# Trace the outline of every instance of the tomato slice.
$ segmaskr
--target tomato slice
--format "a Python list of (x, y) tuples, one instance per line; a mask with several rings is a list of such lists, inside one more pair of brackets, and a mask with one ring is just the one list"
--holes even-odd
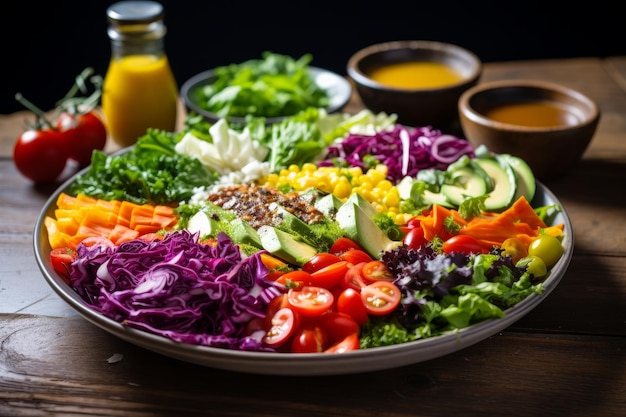
[(336, 343), (324, 351), (326, 353), (342, 353), (350, 351), (357, 350), (360, 348), (360, 344), (359, 337), (357, 333), (352, 333), (344, 338), (344, 339)]
[(338, 255), (353, 249), (364, 250), (357, 242), (353, 240), (346, 237), (340, 237), (332, 244), (329, 251), (330, 253)]
[(334, 296), (328, 289), (320, 287), (306, 285), (296, 289), (290, 289), (287, 294), (287, 298), (292, 309), (298, 313), (305, 317), (317, 317), (328, 311), (332, 308), (334, 301)]
[(457, 235), (448, 239), (443, 243), (442, 248), (443, 252), (447, 254), (454, 253), (482, 253), (483, 249), (477, 240), (471, 236), (467, 235)]
[(398, 287), (391, 282), (382, 280), (374, 282), (368, 285), (361, 290), (361, 296), (368, 313), (372, 315), (383, 315), (391, 313), (399, 305), (401, 298), (401, 293)]
[(347, 261), (340, 261), (331, 264), (310, 274), (308, 285), (322, 287), (327, 289), (331, 289), (339, 284), (343, 280), (345, 275), (349, 268), (349, 265)]
[(263, 341), (266, 345), (273, 347), (279, 347), (289, 340), (296, 331), (299, 325), (299, 318), (296, 312), (290, 308), (286, 307), (280, 309), (272, 316), (269, 329), (264, 336)]
[(56, 248), (51, 251), (50, 256), (51, 263), (54, 270), (66, 283), (70, 282), (71, 263), (75, 260), (77, 256), (75, 252), (68, 248)]
[(345, 273), (343, 282), (341, 284), (343, 288), (352, 288), (360, 292), (361, 288), (365, 287), (367, 284), (365, 280), (362, 275), (362, 271), (367, 262), (361, 262), (350, 267), (346, 273)]
[(339, 258), (348, 262), (354, 265), (363, 262), (368, 262), (374, 259), (366, 252), (362, 250), (358, 249), (351, 249), (339, 255)]
[(379, 260), (374, 260), (365, 264), (362, 269), (361, 274), (364, 279), (366, 283), (370, 283), (383, 280), (384, 281), (393, 281), (394, 277), (393, 275), (385, 263)]
[(285, 285), (288, 289), (298, 288), (302, 287), (305, 283), (310, 281), (310, 274), (304, 271), (300, 270), (294, 270), (281, 274), (275, 281), (278, 283)]
[(306, 272), (311, 273), (318, 271), (328, 266), (343, 260), (340, 257), (334, 254), (328, 253), (318, 253), (314, 255), (302, 265), (302, 270)]
[(327, 346), (328, 335), (324, 329), (317, 325), (310, 325), (300, 328), (295, 334), (291, 343), (291, 353), (312, 353), (323, 352)]
[(361, 298), (360, 291), (352, 288), (345, 288), (339, 295), (337, 299), (337, 311), (349, 315), (360, 325), (362, 325), (367, 322), (369, 318), (366, 307)]

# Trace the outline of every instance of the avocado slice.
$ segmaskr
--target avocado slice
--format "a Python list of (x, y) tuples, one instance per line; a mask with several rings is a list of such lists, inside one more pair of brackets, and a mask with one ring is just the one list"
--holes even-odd
[(337, 213), (336, 220), (339, 225), (344, 231), (347, 237), (355, 241), (373, 257), (379, 259), (383, 252), (393, 249), (402, 243), (391, 240), (375, 222), (373, 217), (376, 211), (367, 200), (363, 199), (372, 210), (368, 210), (367, 206), (362, 207), (357, 203), (358, 197), (347, 201), (340, 207)]
[(513, 170), (508, 163), (499, 163), (497, 158), (475, 158), (474, 161), (492, 178), (494, 186), (489, 195), (485, 201), (485, 209), (488, 211), (500, 211), (505, 209), (511, 205), (514, 199), (517, 189), (517, 179)]
[(529, 203), (534, 197), (536, 190), (536, 179), (530, 167), (522, 158), (509, 154), (502, 154), (498, 156), (511, 166), (516, 175), (517, 181), (517, 189), (515, 197), (515, 202), (523, 195)]
[(464, 200), (469, 197), (478, 197), (488, 193), (488, 186), (482, 175), (477, 174), (475, 170), (469, 165), (455, 170), (453, 174), (453, 179), (460, 185), (445, 184), (441, 186), (441, 193), (445, 196), (448, 201), (457, 206), (461, 205)]
[(218, 233), (221, 229), (218, 222), (214, 219), (206, 212), (201, 210), (194, 214), (189, 220), (186, 228), (189, 232), (194, 233), (198, 233), (199, 238), (216, 237)]
[(243, 219), (237, 218), (228, 224), (226, 233), (230, 236), (232, 241), (236, 244), (248, 245), (253, 246), (259, 249), (263, 248), (262, 243), (257, 231), (247, 222)]
[(318, 252), (315, 248), (303, 242), (296, 236), (268, 225), (263, 225), (258, 230), (258, 234), (263, 248), (273, 255), (278, 257), (288, 263), (295, 265), (302, 266), (308, 260)]
[(337, 211), (342, 204), (342, 201), (337, 197), (334, 194), (330, 193), (318, 199), (315, 203), (315, 208), (321, 212), (327, 217), (332, 220), (335, 218)]

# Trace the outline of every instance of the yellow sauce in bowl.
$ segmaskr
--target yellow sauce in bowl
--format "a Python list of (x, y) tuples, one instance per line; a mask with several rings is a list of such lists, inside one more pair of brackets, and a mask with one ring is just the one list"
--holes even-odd
[(373, 80), (381, 84), (393, 87), (406, 88), (432, 88), (455, 84), (462, 80), (462, 75), (448, 65), (438, 62), (412, 61), (387, 64), (372, 70), (368, 75)]
[(553, 127), (574, 125), (578, 120), (575, 115), (562, 106), (550, 101), (533, 101), (531, 102), (524, 102), (507, 104), (492, 108), (485, 112), (485, 117), (499, 122), (521, 126), (534, 127)]

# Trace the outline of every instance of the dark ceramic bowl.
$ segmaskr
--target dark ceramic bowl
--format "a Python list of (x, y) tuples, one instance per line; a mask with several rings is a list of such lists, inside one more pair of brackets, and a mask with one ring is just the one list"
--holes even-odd
[[(327, 92), (330, 100), (329, 106), (324, 109), (330, 114), (337, 112), (343, 109), (350, 99), (352, 94), (352, 86), (346, 78), (328, 70), (316, 67), (309, 67), (309, 72), (313, 80), (319, 87)], [(199, 104), (199, 90), (215, 81), (216, 77), (213, 69), (199, 73), (192, 77), (182, 84), (180, 95), (187, 109), (196, 113), (204, 117), (209, 122), (214, 123), (218, 121), (221, 117), (214, 113), (206, 110)], [(282, 121), (290, 115), (278, 117), (270, 117), (266, 118), (266, 123), (270, 124)], [(230, 116), (227, 121), (234, 123), (241, 124), (245, 124), (245, 117), (234, 117)]]
[[(397, 113), (399, 123), (411, 126), (431, 126), (445, 130), (450, 125), (458, 121), (457, 103), (461, 94), (469, 88), (477, 84), (482, 73), (482, 63), (475, 54), (459, 46), (434, 41), (408, 40), (406, 41), (394, 41), (372, 45), (360, 50), (350, 57), (347, 66), (347, 73), (353, 81), (357, 91), (365, 106), (373, 112)], [(459, 74), (459, 79), (452, 83), (434, 87), (401, 87), (384, 84), (371, 78), (372, 72), (386, 65), (404, 62), (416, 62), (442, 63)]]
[(471, 88), (462, 95), (458, 102), (461, 126), (467, 140), (475, 146), (484, 145), (493, 152), (513, 154), (522, 158), (528, 163), (536, 177), (547, 180), (559, 177), (567, 173), (581, 158), (594, 136), (600, 117), (600, 110), (594, 101), (581, 93), (565, 86), (552, 83), (530, 80), (511, 80), (484, 83)]

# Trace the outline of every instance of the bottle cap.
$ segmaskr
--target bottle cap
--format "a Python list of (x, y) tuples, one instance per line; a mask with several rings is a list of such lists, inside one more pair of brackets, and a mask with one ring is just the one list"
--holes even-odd
[(163, 7), (160, 3), (153, 1), (123, 1), (112, 4), (107, 10), (107, 18), (109, 23), (108, 34), (112, 40), (121, 40), (133, 42), (141, 42), (145, 40), (162, 38), (166, 32), (166, 28), (163, 21), (164, 15)]
[(163, 19), (163, 7), (160, 3), (152, 1), (123, 1), (112, 4), (107, 10), (107, 16), (110, 22), (118, 24), (141, 23), (147, 24), (148, 23)]

